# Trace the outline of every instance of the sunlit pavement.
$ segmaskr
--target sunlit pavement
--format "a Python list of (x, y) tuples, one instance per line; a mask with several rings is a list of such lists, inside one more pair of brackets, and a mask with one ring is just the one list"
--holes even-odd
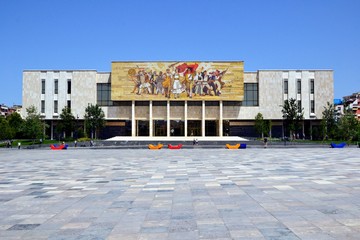
[(0, 149), (0, 239), (192, 239), (359, 239), (360, 233), (360, 148), (331, 149), (327, 148), (286, 149), (282, 148), (264, 149), (260, 148), (231, 150), (223, 149), (187, 149), (173, 150), (165, 149), (157, 150), (135, 149), (131, 150), (117, 149), (79, 149), (56, 151), (46, 150)]

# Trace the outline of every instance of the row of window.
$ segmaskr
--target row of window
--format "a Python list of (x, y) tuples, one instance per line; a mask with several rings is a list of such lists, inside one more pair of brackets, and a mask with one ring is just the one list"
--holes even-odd
[[(42, 79), (41, 82), (41, 93), (44, 94), (45, 94), (45, 89), (46, 83), (45, 79)], [(58, 79), (54, 79), (54, 94), (58, 94)], [(67, 82), (67, 93), (70, 94), (71, 94), (71, 79), (68, 79)]]
[[(244, 99), (242, 103), (243, 106), (259, 106), (258, 95), (258, 83), (244, 83)], [(111, 83), (98, 83), (97, 86), (97, 104), (100, 106), (112, 106), (114, 101), (111, 101)], [(54, 93), (58, 95), (58, 79), (54, 79)], [(314, 95), (314, 81), (312, 78), (310, 81), (310, 93)], [(284, 81), (284, 93), (287, 94), (288, 92), (288, 81), (286, 78)], [(56, 99), (54, 102), (54, 113), (58, 113), (58, 102)], [(314, 100), (311, 100), (311, 113), (315, 113), (315, 104)], [(297, 83), (298, 94), (301, 94), (301, 80), (298, 80)], [(41, 113), (45, 113), (45, 102), (44, 99), (41, 103)], [(46, 93), (45, 92), (45, 79), (42, 80), (42, 94)], [(68, 94), (71, 94), (71, 81), (69, 78), (68, 83)], [(70, 99), (67, 103), (67, 107), (71, 109), (71, 102)], [(298, 102), (299, 109), (301, 109), (301, 99)]]
[[(111, 99), (111, 84), (109, 83), (98, 83), (97, 86), (97, 104), (100, 106), (112, 106), (115, 104), (114, 103)], [(258, 98), (258, 84), (256, 83), (245, 83), (244, 86), (244, 100), (242, 104), (244, 106), (257, 106), (259, 105)], [(170, 104), (176, 104), (176, 102), (172, 103)], [(205, 103), (209, 105), (209, 102)], [(136, 103), (139, 104), (139, 102)]]
[[(288, 94), (288, 79), (284, 79), (284, 94)], [(310, 94), (314, 94), (314, 79), (310, 79)], [(297, 81), (297, 94), (301, 94), (301, 81), (299, 78)]]
[(113, 104), (113, 102), (111, 100), (111, 84), (109, 83), (98, 83), (97, 86), (97, 104), (100, 106), (112, 106)]
[[(58, 114), (59, 110), (58, 112), (58, 101), (56, 100), (54, 100), (54, 114)], [(41, 113), (44, 114), (45, 114), (45, 100), (42, 100), (41, 103)], [(71, 102), (69, 99), (67, 102), (67, 107), (71, 109)]]
[[(312, 100), (310, 102), (310, 113), (315, 113), (315, 102), (316, 101)], [(298, 107), (298, 111), (301, 112), (302, 108), (302, 104), (301, 100), (298, 100), (297, 103)]]

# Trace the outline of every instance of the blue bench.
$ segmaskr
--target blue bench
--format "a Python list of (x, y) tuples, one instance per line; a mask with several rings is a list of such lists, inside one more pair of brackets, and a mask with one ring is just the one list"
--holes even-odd
[(347, 143), (338, 143), (340, 144), (331, 143), (330, 146), (331, 144), (331, 148), (344, 148), (346, 144)]

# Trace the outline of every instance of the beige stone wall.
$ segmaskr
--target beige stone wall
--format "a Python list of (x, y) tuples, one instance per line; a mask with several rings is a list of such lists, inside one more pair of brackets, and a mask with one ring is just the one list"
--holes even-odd
[(259, 71), (259, 107), (254, 108), (254, 110), (258, 110), (258, 112), (253, 111), (247, 116), (247, 119), (254, 119), (256, 115), (260, 112), (262, 113), (265, 119), (281, 119), (282, 115), (281, 111), (283, 103), (283, 84), (282, 71)]
[(138, 120), (149, 120), (149, 106), (135, 106), (135, 118)]
[(110, 80), (111, 74), (107, 72), (99, 73), (99, 71), (96, 75), (96, 83), (111, 83), (111, 78)]
[(41, 84), (40, 71), (24, 71), (23, 73), (23, 77), (22, 98), (22, 111), (21, 115), (26, 118), (26, 109), (30, 107), (31, 106), (35, 106), (37, 109), (39, 113), (41, 109)]
[(218, 120), (220, 116), (219, 117), (220, 113), (220, 107), (218, 106), (206, 106), (205, 109), (205, 118), (208, 120), (209, 119), (213, 120), (216, 119)]
[(156, 120), (166, 120), (167, 114), (167, 106), (153, 106), (153, 119)]
[(131, 120), (131, 106), (120, 106), (122, 107), (116, 106), (112, 106), (108, 107), (101, 107), (105, 113), (106, 119), (116, 119)]
[(258, 73), (256, 72), (245, 72), (244, 75), (244, 83), (257, 83), (258, 81)]
[(327, 102), (333, 103), (334, 95), (334, 94), (333, 71), (329, 70), (325, 71), (316, 71), (315, 74), (315, 90), (314, 94), (315, 104), (315, 114), (317, 119), (321, 119), (322, 117), (322, 112), (327, 104)]
[(86, 107), (90, 104), (94, 105), (97, 103), (96, 98), (96, 93), (97, 95), (96, 88), (96, 71), (73, 71), (72, 76), (72, 90), (71, 95), (72, 109), (72, 113), (76, 116), (78, 115), (81, 120), (84, 116)]
[(182, 120), (186, 119), (183, 117), (185, 117), (184, 112), (184, 106), (170, 106), (170, 119), (175, 120)]
[(188, 106), (187, 117), (188, 120), (201, 120), (202, 118), (202, 106)]
[(240, 106), (223, 106), (223, 119), (238, 119), (238, 118), (240, 114)]

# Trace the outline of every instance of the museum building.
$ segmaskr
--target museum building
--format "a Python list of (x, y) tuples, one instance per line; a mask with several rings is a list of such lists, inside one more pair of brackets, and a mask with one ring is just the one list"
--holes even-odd
[(26, 116), (26, 107), (35, 106), (43, 119), (49, 126), (45, 133), (53, 139), (57, 138), (56, 134), (61, 112), (64, 107), (69, 107), (79, 126), (83, 126), (86, 106), (98, 104), (105, 113), (106, 125), (96, 136), (105, 139), (118, 136), (140, 137), (138, 136), (158, 137), (227, 136), (258, 137), (254, 127), (255, 117), (260, 112), (264, 118), (271, 121), (271, 137), (282, 137), (288, 134), (283, 120), (282, 107), (285, 100), (293, 98), (303, 108), (304, 118), (300, 135), (309, 137), (314, 127), (319, 126), (323, 110), (327, 103), (333, 101), (333, 70), (259, 70), (255, 72), (244, 72), (244, 61), (192, 61), (138, 62), (114, 61), (111, 72), (98, 72), (94, 70), (23, 70), (23, 116)]

